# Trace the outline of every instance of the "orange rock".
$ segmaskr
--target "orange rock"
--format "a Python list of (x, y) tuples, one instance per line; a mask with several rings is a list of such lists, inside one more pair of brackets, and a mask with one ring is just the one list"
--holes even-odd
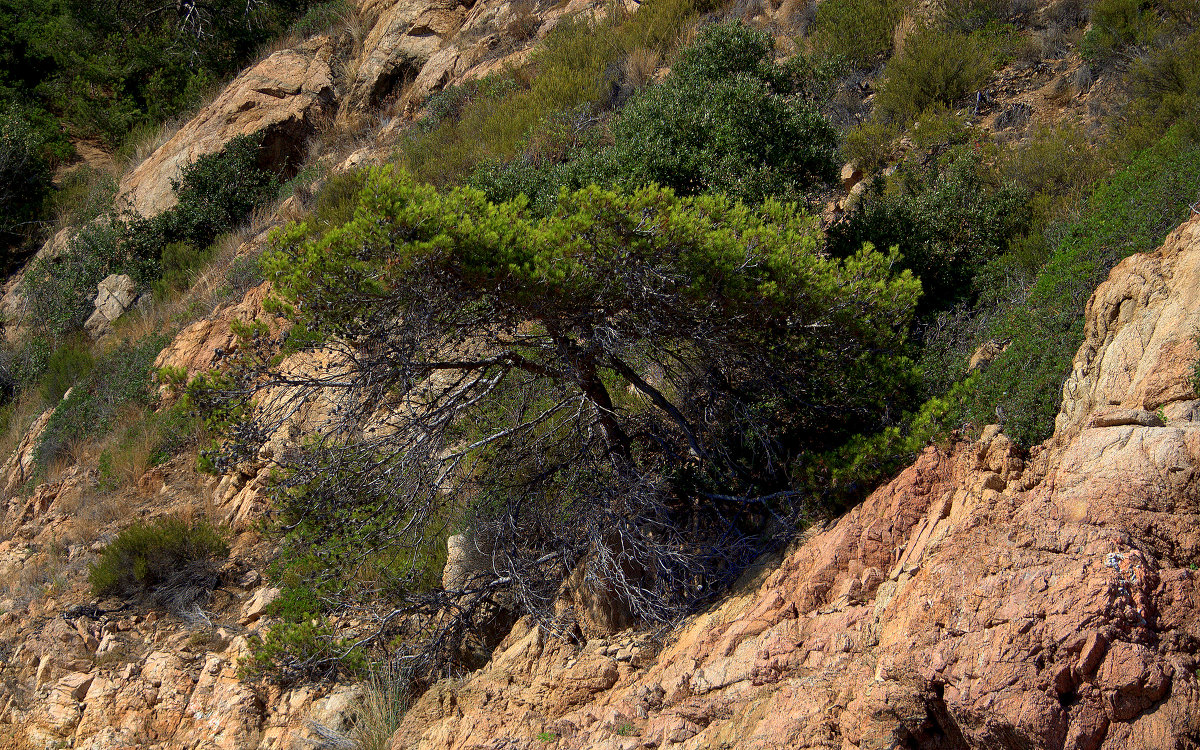
[(333, 107), (333, 82), (330, 64), (334, 48), (328, 38), (317, 37), (296, 48), (275, 52), (237, 77), (221, 94), (130, 173), (121, 180), (119, 193), (130, 208), (144, 216), (153, 216), (174, 205), (176, 198), (171, 182), (178, 179), (183, 168), (201, 156), (218, 152), (235, 136), (265, 132), (259, 164), (265, 168), (281, 169), (302, 155), (301, 151), (317, 120)]

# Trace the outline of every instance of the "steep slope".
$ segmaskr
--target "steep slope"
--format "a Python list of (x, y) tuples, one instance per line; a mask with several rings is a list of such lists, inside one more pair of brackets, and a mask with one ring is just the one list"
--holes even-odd
[[(441, 682), (418, 701), (393, 739), (393, 747), (860, 747), (1191, 747), (1197, 736), (1195, 565), (1198, 559), (1196, 395), (1190, 382), (1200, 279), (1200, 227), (1194, 219), (1175, 232), (1159, 252), (1131, 258), (1117, 268), (1089, 305), (1087, 339), (1075, 363), (1054, 440), (1026, 457), (994, 427), (979, 442), (934, 449), (844, 518), (767, 564), (735, 594), (662, 639), (631, 631), (576, 647), (520, 624), (486, 667), (463, 682)], [(363, 691), (357, 686), (266, 687), (244, 681), (237, 668), (273, 594), (261, 575), (270, 551), (254, 529), (265, 511), (269, 456), (218, 480), (199, 477), (185, 458), (149, 471), (135, 489), (101, 509), (93, 495), (98, 472), (81, 464), (24, 495), (45, 413), (3, 470), (6, 533), (0, 542), (0, 577), (39, 580), (40, 597), (0, 599), (0, 747), (286, 748), (316, 737), (307, 720), (344, 728)], [(121, 188), (133, 206), (148, 215), (170, 206), (178, 168), (241, 134), (268, 130), (264, 161), (290, 172), (310, 135), (332, 132), (328, 171), (387, 159), (409, 116), (430, 92), (518, 60), (564, 13), (595, 13), (596, 3), (574, 1), (541, 10), (519, 2), (374, 3), (360, 3), (364, 41), (354, 49), (324, 37), (275, 53), (247, 72), (130, 175)], [(82, 578), (95, 552), (133, 517), (207, 514), (236, 533), (219, 590), (196, 622), (145, 610), (96, 608)], [(202, 373), (236, 342), (228, 323), (258, 317), (266, 286), (186, 326), (156, 362)], [(361, 141), (336, 142), (335, 116), (377, 115), (379, 128)], [(1012, 83), (996, 107), (1067, 79), (1059, 69)], [(20, 296), (10, 287), (4, 304), (19, 321)], [(237, 251), (250, 254), (264, 242), (260, 235)], [(295, 198), (275, 219), (295, 216)]]
[(995, 426), (974, 444), (928, 449), (917, 462), (830, 528), (799, 545), (772, 573), (670, 635), (659, 651), (627, 634), (574, 649), (526, 626), (516, 628), (486, 667), (461, 684), (441, 682), (414, 706), (392, 740), (392, 748), (734, 748), (1192, 748), (1200, 738), (1200, 689), (1195, 672), (1200, 620), (1195, 562), (1200, 554), (1200, 426), (1191, 376), (1200, 282), (1200, 217), (1174, 231), (1159, 251), (1121, 263), (1089, 301), (1087, 338), (1078, 355), (1055, 438), (1024, 458)]

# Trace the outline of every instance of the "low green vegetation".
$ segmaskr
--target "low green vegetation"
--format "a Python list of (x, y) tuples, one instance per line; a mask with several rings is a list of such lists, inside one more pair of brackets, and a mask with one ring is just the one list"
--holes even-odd
[(829, 230), (826, 245), (837, 255), (847, 255), (868, 242), (880, 247), (898, 247), (906, 266), (922, 280), (923, 292), (919, 309), (923, 318), (964, 303), (974, 303), (985, 290), (981, 286), (991, 282), (982, 274), (990, 262), (1008, 252), (1011, 242), (1030, 226), (1028, 193), (998, 174), (981, 151), (979, 141), (973, 140), (950, 148), (938, 157), (908, 160), (876, 195), (870, 195), (861, 207)]
[(1082, 41), (1081, 50), (1084, 57), (1093, 63), (1104, 66), (1118, 65), (1125, 53), (1132, 49), (1144, 49), (1156, 46), (1164, 39), (1168, 39), (1193, 26), (1200, 18), (1195, 4), (1187, 0), (1096, 0), (1092, 7), (1091, 26)]
[[(35, 127), (16, 105), (0, 101), (0, 250), (28, 245), (40, 234), (33, 228), (41, 216), (51, 188), (51, 163), (46, 154), (46, 136)], [(14, 254), (4, 251), (0, 256), (0, 271), (6, 274), (12, 270)]]
[(194, 599), (201, 592), (209, 592), (216, 583), (216, 569), (228, 552), (228, 546), (214, 527), (203, 521), (191, 522), (174, 518), (164, 518), (150, 523), (136, 523), (118, 534), (104, 549), (89, 571), (89, 581), (96, 596), (112, 596), (124, 598), (145, 597), (161, 600)]
[[(152, 366), (155, 358), (168, 341), (166, 336), (158, 334), (134, 345), (123, 344), (91, 361), (86, 360), (87, 368), (72, 374), (70, 392), (56, 407), (42, 434), (37, 451), (37, 463), (45, 468), (64, 453), (72, 443), (107, 434), (115, 426), (125, 410), (147, 405), (155, 394), (151, 379)], [(75, 348), (59, 349), (51, 359), (52, 364), (62, 360), (65, 352), (73, 359), (79, 356)], [(53, 369), (44, 383), (66, 384), (66, 378), (56, 378)]]
[(1052, 229), (1053, 249), (1037, 276), (1023, 304), (1009, 309), (990, 331), (992, 338), (1009, 341), (1008, 347), (981, 376), (972, 395), (968, 417), (977, 424), (1000, 419), (1010, 437), (1024, 445), (1036, 444), (1050, 435), (1062, 396), (1062, 387), (1083, 334), (1083, 312), (1089, 296), (1116, 263), (1131, 254), (1156, 249), (1171, 230), (1190, 215), (1189, 205), (1200, 196), (1200, 144), (1189, 133), (1190, 127), (1182, 124), (1135, 158), (1130, 165), (1102, 183), (1086, 202), (1078, 219)]
[(907, 124), (916, 120), (932, 106), (957, 107), (965, 103), (966, 98), (981, 89), (996, 68), (995, 52), (980, 33), (969, 34), (933, 27), (919, 30), (907, 37), (902, 52), (890, 60), (886, 68), (884, 80), (875, 103), (875, 114), (879, 119)]
[(429, 103), (433, 118), (421, 127), (408, 132), (401, 143), (401, 164), (421, 179), (443, 187), (459, 182), (485, 161), (507, 161), (523, 152), (534, 133), (545, 123), (579, 107), (593, 117), (619, 105), (642, 82), (631, 79), (629, 60), (638, 55), (658, 57), (672, 53), (687, 25), (717, 6), (708, 0), (646, 0), (632, 16), (616, 11), (607, 20), (593, 24), (581, 19), (563, 19), (541, 43), (527, 66), (495, 74), (487, 80), (438, 93)]
[(274, 175), (257, 167), (261, 135), (249, 135), (232, 139), (221, 152), (201, 157), (184, 169), (176, 188), (178, 204), (152, 218), (126, 215), (106, 215), (103, 219), (90, 222), (77, 231), (60, 255), (36, 261), (27, 271), (23, 281), (35, 332), (54, 341), (79, 330), (92, 312), (97, 283), (113, 272), (127, 274), (140, 286), (152, 285), (161, 298), (170, 289), (187, 288), (197, 271), (212, 255), (212, 245), (221, 233), (235, 229), (254, 207), (274, 197), (279, 183)]
[(836, 132), (804, 96), (818, 75), (804, 58), (794, 58), (787, 64), (775, 64), (772, 38), (738, 23), (708, 25), (683, 51), (665, 82), (648, 85), (632, 95), (611, 124), (612, 145), (604, 145), (600, 121), (577, 109), (544, 123), (523, 154), (510, 162), (489, 164), (476, 171), (471, 181), (495, 201), (506, 201), (523, 193), (539, 213), (551, 212), (561, 190), (573, 191), (591, 184), (663, 185), (682, 195), (717, 193), (756, 203), (767, 197), (802, 200), (808, 188), (832, 180), (835, 172)]
[(118, 4), (90, 3), (71, 0), (3, 0), (0, 7), (0, 103), (27, 102), (31, 108), (27, 118), (62, 143), (60, 129), (85, 137), (97, 137), (116, 147), (137, 127), (158, 124), (195, 106), (208, 90), (249, 62), (262, 43), (287, 31), (293, 20), (337, 6), (299, 0), (271, 0), (249, 4), (216, 0), (169, 6), (140, 0)]
[(863, 66), (880, 61), (892, 50), (896, 29), (904, 15), (907, 3), (903, 0), (826, 0), (818, 4), (811, 32), (815, 46), (825, 55), (844, 60), (855, 66)]

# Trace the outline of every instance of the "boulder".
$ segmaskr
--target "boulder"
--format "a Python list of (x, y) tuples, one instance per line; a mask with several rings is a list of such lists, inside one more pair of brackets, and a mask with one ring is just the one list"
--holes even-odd
[(1195, 339), (1200, 326), (1200, 306), (1195, 298), (1200, 287), (1200, 223), (1194, 217), (1171, 233), (1158, 251), (1128, 257), (1111, 271), (1108, 278), (1090, 297), (1085, 312), (1085, 340), (1074, 360), (1072, 372), (1063, 386), (1063, 403), (1056, 421), (1056, 441), (1068, 441), (1084, 428), (1094, 413), (1116, 409), (1155, 411), (1166, 404), (1197, 398), (1190, 375), (1199, 356)]
[(93, 338), (98, 338), (111, 331), (111, 324), (133, 306), (137, 298), (136, 283), (127, 275), (112, 274), (98, 283), (98, 293), (94, 302), (95, 310), (85, 324), (85, 328)]
[(272, 289), (268, 281), (247, 291), (240, 303), (220, 307), (208, 317), (190, 324), (173, 339), (155, 359), (155, 369), (176, 368), (185, 370), (190, 377), (216, 367), (220, 362), (222, 355), (233, 351), (238, 346), (238, 339), (231, 329), (231, 322), (249, 323), (260, 318), (270, 320), (277, 327), (277, 321), (264, 314), (263, 304)]
[(178, 179), (183, 168), (204, 155), (219, 152), (233, 137), (262, 132), (264, 137), (259, 160), (262, 168), (286, 172), (302, 155), (305, 142), (319, 120), (335, 106), (331, 62), (334, 44), (326, 37), (317, 37), (296, 48), (275, 52), (234, 79), (218, 97), (178, 130), (176, 134), (121, 180), (119, 193), (130, 208), (144, 216), (153, 216), (173, 206), (177, 200), (171, 182)]
[(263, 586), (256, 590), (249, 600), (245, 602), (241, 609), (240, 624), (245, 625), (255, 622), (263, 616), (268, 608), (281, 594), (281, 589), (274, 587)]

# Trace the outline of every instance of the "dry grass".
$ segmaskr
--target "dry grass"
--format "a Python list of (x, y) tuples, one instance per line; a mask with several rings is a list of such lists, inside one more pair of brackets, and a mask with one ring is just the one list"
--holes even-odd
[(201, 270), (190, 288), (183, 292), (170, 292), (168, 297), (156, 300), (146, 307), (132, 309), (115, 322), (112, 341), (134, 343), (161, 332), (176, 330), (212, 313), (219, 305), (239, 301), (234, 298), (239, 291), (230, 288), (227, 275), (239, 253), (247, 255), (247, 246), (269, 228), (277, 223), (278, 203), (257, 208), (238, 230), (218, 238), (216, 257)]
[(270, 39), (263, 43), (258, 49), (253, 62), (244, 69), (249, 69), (259, 64), (272, 55), (284, 51), (294, 49), (303, 43), (305, 39), (293, 31)]
[(893, 54), (898, 56), (902, 53), (906, 40), (915, 32), (920, 28), (917, 22), (911, 15), (905, 14), (896, 26), (893, 32)]
[(5, 420), (3, 429), (0, 433), (0, 456), (5, 462), (19, 446), (35, 420), (47, 408), (38, 389), (32, 388), (22, 392), (15, 401), (4, 407)]
[(501, 32), (510, 50), (515, 50), (521, 47), (527, 41), (536, 35), (541, 22), (535, 11), (535, 6), (533, 0), (516, 0), (510, 7), (511, 15)]
[(187, 120), (180, 118), (176, 118), (156, 126), (140, 128), (132, 132), (119, 153), (119, 166), (123, 176), (135, 169), (160, 147), (169, 141)]
[(364, 43), (373, 25), (373, 20), (356, 7), (342, 19), (339, 27), (330, 30), (338, 37), (339, 52), (333, 63), (335, 79), (341, 88), (349, 88), (356, 79), (361, 65)]
[(71, 576), (82, 569), (82, 563), (69, 561), (65, 547), (57, 543), (45, 544), (15, 565), (0, 573), (0, 596), (15, 600), (20, 606), (36, 599), (57, 595), (68, 589)]
[(373, 667), (371, 675), (365, 685), (365, 695), (354, 705), (350, 730), (343, 732), (310, 721), (309, 728), (316, 737), (309, 742), (321, 750), (386, 750), (390, 745), (390, 739), (400, 724), (409, 705), (409, 681), (402, 670), (385, 663)]
[(625, 79), (633, 86), (640, 87), (650, 82), (659, 68), (660, 57), (657, 51), (646, 47), (638, 47), (630, 52), (626, 57), (623, 64)]
[(95, 540), (104, 529), (114, 525), (127, 524), (136, 509), (133, 498), (126, 493), (98, 493), (89, 497), (89, 502), (80, 505), (73, 517), (77, 527), (76, 535), (83, 541)]

